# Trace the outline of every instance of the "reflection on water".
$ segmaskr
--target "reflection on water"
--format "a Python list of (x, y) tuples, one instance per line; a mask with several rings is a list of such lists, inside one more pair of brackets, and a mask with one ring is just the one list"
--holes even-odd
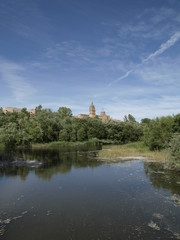
[(95, 157), (98, 150), (94, 148), (84, 149), (34, 150), (18, 151), (14, 153), (0, 152), (0, 239), (8, 240), (24, 239), (28, 240), (33, 239), (53, 240), (60, 239), (64, 240), (69, 239), (149, 239), (180, 239), (180, 178), (179, 174), (168, 170), (164, 170), (162, 165), (147, 162), (137, 161), (129, 161), (111, 164), (99, 161)]
[(159, 163), (145, 162), (144, 165), (145, 172), (146, 174), (150, 179), (150, 180), (155, 188), (160, 189), (169, 190), (174, 194), (180, 194), (180, 172), (176, 172), (171, 170), (165, 169), (164, 169), (163, 165)]
[(49, 179), (55, 174), (60, 173), (66, 173), (70, 172), (72, 167), (80, 168), (87, 167), (95, 167), (101, 165), (101, 162), (97, 162), (94, 157), (96, 156), (97, 151), (99, 147), (86, 147), (82, 147), (77, 149), (74, 148), (73, 150), (69, 148), (53, 149), (48, 150), (46, 149), (38, 149), (32, 150), (28, 149), (24, 150), (18, 150), (15, 152), (2, 152), (0, 156), (0, 177), (4, 175), (20, 176), (21, 178), (25, 180), (30, 171), (34, 171), (36, 175), (40, 178)]

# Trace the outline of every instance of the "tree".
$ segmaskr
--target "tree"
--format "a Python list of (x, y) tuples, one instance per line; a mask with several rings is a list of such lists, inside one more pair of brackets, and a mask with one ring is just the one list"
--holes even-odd
[(77, 132), (77, 140), (79, 141), (83, 141), (87, 140), (87, 134), (84, 128), (85, 127), (81, 127)]
[(136, 122), (136, 121), (133, 115), (129, 114), (127, 115), (129, 116), (125, 115), (124, 118), (124, 122)]
[(180, 133), (180, 114), (178, 114), (174, 116), (174, 120), (173, 129), (174, 134), (175, 133), (177, 133), (175, 132)]
[(151, 119), (147, 118), (143, 118), (142, 120), (141, 118), (141, 123), (144, 124), (148, 125), (151, 121)]
[(72, 117), (72, 112), (70, 108), (65, 107), (61, 107), (58, 109), (58, 113), (61, 119), (63, 119), (67, 117)]
[(11, 122), (11, 123), (6, 124), (5, 126), (0, 128), (0, 142), (6, 144), (4, 145), (8, 148), (13, 148), (18, 145), (19, 135), (18, 127), (16, 123)]
[(128, 119), (127, 115), (125, 115), (123, 120), (125, 121), (123, 122), (128, 122)]
[(136, 120), (134, 116), (130, 114), (128, 114), (128, 122), (136, 122)]
[(144, 131), (144, 141), (147, 146), (152, 150), (157, 150), (162, 149), (168, 146), (170, 139), (172, 135), (172, 128), (174, 120), (173, 117), (169, 116), (165, 117), (157, 118), (153, 120), (147, 125), (145, 126)]
[(176, 133), (174, 134), (173, 135), (173, 136), (170, 142), (170, 151), (173, 163), (174, 162), (177, 166), (177, 164), (180, 165), (180, 134)]
[(68, 133), (67, 129), (62, 129), (59, 133), (59, 140), (62, 141), (69, 141), (70, 140), (69, 131)]

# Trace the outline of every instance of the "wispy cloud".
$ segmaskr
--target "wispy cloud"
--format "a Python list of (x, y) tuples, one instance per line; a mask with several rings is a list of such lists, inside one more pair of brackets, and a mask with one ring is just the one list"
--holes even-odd
[(153, 53), (148, 56), (147, 58), (143, 59), (142, 63), (143, 62), (146, 62), (155, 57), (161, 54), (167, 50), (169, 48), (173, 46), (176, 42), (180, 40), (180, 32), (176, 32), (168, 41), (162, 44), (161, 45), (159, 49)]
[(154, 61), (148, 63), (143, 66), (143, 68), (138, 68), (135, 73), (135, 77), (137, 74), (138, 79), (142, 80), (144, 84), (148, 83), (150, 86), (150, 84), (158, 86), (164, 86), (169, 94), (175, 93), (179, 88), (180, 86), (179, 78), (180, 74), (180, 67), (179, 69), (180, 61), (180, 57), (174, 59), (168, 58), (160, 58), (154, 59)]
[(114, 84), (128, 77), (133, 71), (134, 70), (130, 70), (128, 71), (127, 71), (124, 75), (120, 77), (108, 84), (108, 87), (110, 87)]
[(52, 25), (50, 23), (49, 18), (45, 17), (42, 10), (39, 7), (39, 6), (38, 2), (33, 0), (31, 1), (25, 1), (1, 0), (0, 3), (0, 28), (5, 28), (19, 36), (20, 36), (27, 40), (27, 39), (41, 45), (45, 45), (51, 43), (52, 41), (50, 32), (54, 29)]
[(18, 64), (0, 59), (0, 72), (1, 80), (3, 80), (8, 85), (11, 90), (16, 101), (21, 102), (22, 102), (29, 97), (33, 95), (36, 91), (36, 90), (28, 81), (23, 75), (24, 71), (25, 73), (25, 68)]
[(117, 29), (118, 35), (122, 38), (128, 38), (139, 39), (143, 38), (144, 41), (149, 39), (154, 40), (160, 40), (165, 35), (172, 35), (172, 33), (178, 31), (179, 27), (179, 10), (174, 8), (164, 7), (160, 7), (162, 8), (147, 8), (134, 18), (133, 18), (126, 22), (125, 23), (121, 22), (116, 22), (112, 25)]
[(122, 99), (119, 101), (115, 100), (117, 101), (108, 104), (104, 104), (103, 106), (107, 112), (109, 114), (115, 119), (123, 119), (123, 117), (129, 113), (132, 114), (139, 122), (142, 118), (149, 117), (147, 118), (152, 118), (176, 114), (179, 112), (179, 105), (180, 97), (178, 96), (164, 96), (160, 97), (159, 95), (159, 98), (157, 98), (150, 100), (148, 98), (140, 99), (136, 99), (132, 100), (131, 98), (127, 99)]
[(92, 50), (86, 47), (86, 48), (82, 46), (79, 42), (73, 41), (64, 41), (56, 44), (52, 44), (54, 45), (49, 47), (45, 50), (44, 56), (48, 58), (49, 59), (57, 60), (61, 61), (62, 60), (65, 62), (71, 60), (71, 62), (75, 62), (82, 61), (91, 62), (92, 56), (93, 58), (92, 51)]
[(137, 70), (138, 68), (143, 66), (143, 64), (160, 55), (165, 52), (165, 51), (171, 47), (177, 42), (180, 40), (180, 32), (176, 32), (173, 36), (171, 36), (169, 40), (164, 43), (161, 44), (159, 48), (159, 49), (152, 53), (147, 57), (142, 60), (141, 64), (136, 65), (134, 68), (128, 71), (122, 76), (115, 80), (109, 83), (108, 86), (109, 87), (118, 82), (126, 78), (133, 72)]
[(124, 115), (131, 114), (138, 120), (146, 117), (150, 118), (154, 118), (158, 116), (165, 116), (171, 114), (175, 114), (179, 113), (179, 104), (180, 98), (177, 85), (174, 84), (175, 80), (168, 83), (166, 78), (167, 84), (164, 84), (163, 77), (159, 80), (158, 85), (154, 84), (155, 80), (153, 82), (147, 81), (147, 84), (141, 84), (132, 86), (131, 84), (122, 85), (120, 89), (115, 86), (107, 90), (95, 99), (94, 98), (94, 103), (98, 111), (103, 107), (108, 114), (115, 119), (123, 119)]

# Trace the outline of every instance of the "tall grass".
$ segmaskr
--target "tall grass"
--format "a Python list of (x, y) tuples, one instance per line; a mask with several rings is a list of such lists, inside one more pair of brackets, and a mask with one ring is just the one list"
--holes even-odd
[(41, 144), (32, 144), (32, 148), (34, 149), (47, 148), (45, 149), (54, 148), (71, 147), (75, 147), (88, 146), (86, 147), (91, 146), (96, 146), (100, 143), (95, 139), (92, 139), (92, 140), (81, 142), (74, 142), (60, 141), (47, 143)]
[(135, 143), (130, 143), (122, 145), (109, 145), (103, 146), (102, 150), (99, 151), (98, 156), (100, 158), (104, 158), (111, 159), (127, 157), (144, 157), (151, 160), (166, 161), (170, 159), (170, 156), (167, 150), (159, 151), (150, 151), (148, 147), (146, 146), (141, 142), (133, 142)]
[(5, 147), (3, 143), (0, 143), (0, 150), (3, 150)]

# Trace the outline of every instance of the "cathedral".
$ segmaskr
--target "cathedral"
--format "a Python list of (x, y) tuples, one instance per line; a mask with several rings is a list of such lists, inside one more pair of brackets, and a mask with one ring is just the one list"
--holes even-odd
[[(113, 121), (108, 114), (107, 116), (105, 112), (103, 108), (100, 114), (101, 115), (96, 115), (96, 112), (95, 107), (92, 101), (91, 104), (89, 108), (89, 114), (80, 114), (76, 116), (75, 117), (83, 119), (86, 118), (97, 118), (101, 120), (103, 122)], [(3, 108), (3, 112), (6, 113), (21, 112), (22, 109), (21, 108), (17, 108), (7, 107), (8, 108)], [(31, 116), (34, 116), (35, 114), (35, 109), (28, 109), (27, 111), (29, 112)]]
[(80, 114), (76, 117), (78, 118), (82, 118), (80, 119), (85, 118), (98, 118), (103, 122), (107, 122), (111, 120), (110, 116), (108, 114), (107, 116), (104, 110), (101, 111), (100, 115), (96, 115), (96, 112), (95, 107), (92, 101), (91, 104), (89, 108), (89, 115), (87, 114)]

